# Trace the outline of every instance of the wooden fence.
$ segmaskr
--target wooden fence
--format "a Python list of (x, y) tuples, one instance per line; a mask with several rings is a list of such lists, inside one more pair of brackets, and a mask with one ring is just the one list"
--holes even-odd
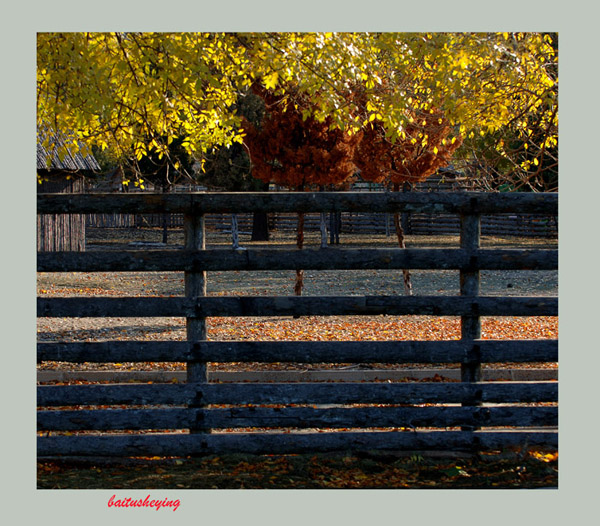
[[(499, 236), (541, 237), (556, 238), (558, 234), (557, 216), (544, 216), (520, 213), (485, 216), (481, 218), (481, 235)], [(456, 235), (460, 233), (460, 220), (459, 215), (414, 213), (406, 214), (404, 222), (405, 232), (410, 235)], [(393, 219), (390, 214), (368, 212), (362, 213), (346, 213), (341, 214), (341, 234), (394, 235)], [(162, 227), (164, 217), (160, 214), (95, 214), (87, 216), (86, 223), (88, 227), (115, 228), (148, 227), (153, 228)], [(297, 227), (297, 217), (293, 214), (272, 213), (269, 220), (271, 231), (295, 231)], [(206, 215), (206, 228), (210, 231), (222, 232), (231, 230), (231, 215), (214, 213)], [(320, 214), (308, 214), (305, 218), (305, 231), (318, 231), (320, 227)], [(250, 233), (252, 229), (252, 214), (239, 214), (238, 221), (240, 231)], [(169, 214), (167, 221), (168, 228), (182, 228), (184, 223), (183, 214)]]
[[(38, 317), (186, 317), (187, 341), (44, 342), (37, 345), (38, 361), (95, 362), (187, 362), (187, 383), (179, 384), (38, 385), (38, 455), (179, 456), (224, 452), (285, 453), (343, 450), (490, 450), (509, 446), (558, 445), (558, 382), (482, 381), (481, 370), (483, 363), (558, 362), (558, 340), (481, 340), (481, 316), (557, 316), (558, 297), (492, 297), (479, 295), (479, 270), (556, 270), (558, 250), (480, 249), (480, 215), (519, 212), (556, 215), (557, 194), (413, 193), (324, 193), (38, 195), (38, 213), (184, 213), (186, 246), (181, 250), (63, 253), (38, 253), (38, 272), (184, 271), (185, 297), (38, 297)], [(205, 249), (205, 215), (211, 213), (248, 213), (256, 210), (271, 212), (372, 211), (458, 214), (462, 223), (459, 249), (245, 249)], [(206, 296), (207, 271), (306, 269), (406, 269), (460, 269), (460, 296), (273, 296)], [(206, 317), (369, 315), (386, 315), (461, 316), (461, 339), (450, 341), (307, 342), (207, 341)], [(210, 383), (206, 368), (209, 362), (378, 363), (452, 363), (461, 365), (461, 382), (257, 383)]]

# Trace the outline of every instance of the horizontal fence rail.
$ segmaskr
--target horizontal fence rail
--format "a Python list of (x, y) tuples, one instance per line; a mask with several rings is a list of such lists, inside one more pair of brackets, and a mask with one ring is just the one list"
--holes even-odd
[(460, 249), (348, 249), (327, 248), (326, 255), (321, 249), (289, 250), (248, 249), (241, 251), (233, 251), (229, 249), (208, 249), (203, 251), (173, 250), (148, 250), (81, 252), (41, 252), (37, 254), (38, 271), (49, 272), (79, 271), (84, 272), (136, 271), (188, 271), (192, 272), (222, 270), (311, 270), (400, 269), (406, 268), (415, 269), (504, 270), (547, 270), (556, 269), (558, 264), (558, 250), (546, 249), (482, 249), (472, 252)]
[(201, 409), (180, 408), (156, 409), (115, 409), (103, 411), (93, 410), (52, 410), (40, 412), (38, 419), (38, 429), (71, 430), (181, 429), (194, 427), (200, 421), (212, 429), (260, 427), (281, 427), (285, 428), (316, 427), (338, 428), (361, 427), (371, 427), (376, 422), (377, 427), (449, 427), (465, 425), (478, 426), (540, 426), (557, 425), (558, 411), (556, 407), (435, 407), (427, 408), (409, 407), (331, 408), (297, 407), (287, 408), (284, 412), (280, 408), (239, 407), (235, 408)]
[[(124, 272), (179, 271), (185, 274), (185, 297), (37, 297), (37, 317), (186, 317), (187, 341), (63, 341), (37, 342), (37, 362), (100, 363), (186, 363), (188, 382), (181, 384), (38, 385), (38, 455), (179, 456), (236, 451), (259, 453), (290, 453), (344, 450), (387, 449), (469, 451), (528, 445), (558, 446), (558, 382), (481, 382), (481, 364), (558, 362), (558, 340), (482, 340), (479, 320), (484, 316), (558, 316), (558, 297), (490, 297), (479, 295), (479, 270), (557, 270), (558, 250), (480, 249), (481, 215), (516, 213), (557, 215), (557, 194), (403, 193), (318, 192), (303, 193), (38, 194), (38, 213), (141, 214), (168, 213), (183, 214), (186, 242), (185, 249), (37, 253), (38, 272)], [(247, 249), (205, 249), (205, 213), (247, 213), (254, 212), (324, 212), (458, 214), (462, 241), (459, 249)], [(422, 269), (459, 270), (460, 296), (206, 296), (207, 271), (309, 270)], [(206, 317), (323, 316), (332, 315), (461, 316), (461, 340), (439, 341), (207, 341)], [(208, 382), (208, 363), (238, 363), (375, 364), (456, 364), (461, 366), (461, 382), (258, 383)]]
[(204, 297), (195, 299), (183, 297), (101, 297), (37, 298), (38, 317), (230, 317), (283, 316), (376, 315), (414, 315), (459, 316), (473, 315), (486, 316), (558, 316), (558, 299), (547, 297), (517, 297), (413, 296), (409, 297), (387, 296), (344, 296), (318, 297), (278, 296), (274, 297), (252, 296), (232, 297)]
[(419, 383), (330, 383), (313, 383), (275, 384), (218, 383), (159, 384), (69, 385), (46, 385), (38, 387), (38, 406), (101, 405), (186, 405), (201, 401), (206, 404), (387, 404), (409, 403), (413, 404), (458, 403), (537, 403), (558, 401), (558, 382), (507, 382), (451, 383), (424, 382)]
[(119, 456), (188, 456), (224, 453), (234, 451), (240, 451), (256, 454), (270, 454), (277, 452), (282, 454), (344, 451), (353, 450), (440, 450), (444, 451), (497, 450), (513, 446), (558, 446), (557, 434), (551, 431), (523, 432), (512, 432), (424, 431), (419, 433), (390, 431), (370, 433), (361, 432), (317, 433), (296, 434), (284, 433), (209, 434), (203, 436), (174, 434), (87, 436), (49, 436), (38, 442), (38, 456), (55, 456), (57, 452), (69, 456), (114, 456), (117, 447)]
[(558, 342), (554, 340), (481, 340), (470, 342), (458, 341), (374, 341), (367, 344), (360, 341), (315, 341), (257, 342), (253, 341), (147, 342), (129, 341), (51, 343), (41, 342), (37, 344), (38, 361), (60, 361), (77, 363), (90, 362), (185, 362), (190, 361), (213, 362), (242, 362), (343, 363), (466, 363), (476, 361), (484, 363), (533, 362), (558, 362)]
[(274, 193), (270, 192), (244, 193), (198, 193), (185, 194), (37, 194), (37, 213), (48, 213), (178, 213), (189, 214), (261, 212), (326, 212), (330, 211), (381, 212), (400, 212), (404, 211), (430, 213), (469, 214), (489, 214), (522, 212), (557, 215), (558, 193), (523, 193), (501, 194), (473, 192), (458, 193), (410, 193), (314, 192)]

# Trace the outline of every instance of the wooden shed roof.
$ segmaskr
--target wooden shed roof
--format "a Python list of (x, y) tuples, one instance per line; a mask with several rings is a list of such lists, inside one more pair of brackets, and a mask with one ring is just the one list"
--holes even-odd
[(58, 146), (65, 146), (64, 138), (59, 134), (54, 135), (50, 149), (45, 148), (43, 144), (44, 140), (43, 132), (38, 134), (37, 147), (37, 170), (44, 170), (84, 171), (97, 171), (101, 169), (95, 158), (91, 155), (84, 156), (79, 153), (72, 154), (67, 147), (67, 156), (61, 161), (57, 152)]

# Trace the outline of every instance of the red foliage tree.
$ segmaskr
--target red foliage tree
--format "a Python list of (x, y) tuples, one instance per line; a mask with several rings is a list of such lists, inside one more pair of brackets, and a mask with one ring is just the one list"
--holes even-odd
[[(453, 154), (462, 142), (461, 136), (450, 139), (451, 127), (441, 111), (434, 109), (427, 111), (419, 111), (410, 116), (409, 121), (405, 128), (403, 138), (393, 143), (386, 138), (383, 125), (376, 120), (368, 124), (362, 132), (362, 139), (355, 149), (354, 162), (364, 180), (383, 183), (387, 186), (392, 186), (393, 191), (398, 191), (403, 183), (415, 183), (425, 180), (440, 168), (448, 165)], [(398, 212), (394, 216), (395, 228), (400, 248), (405, 248), (405, 237)], [(403, 270), (405, 292), (412, 295), (412, 288), (409, 270)]]
[[(257, 86), (253, 91), (262, 97), (266, 106), (265, 117), (261, 126), (256, 126), (247, 121), (243, 123), (246, 134), (245, 142), (250, 155), (253, 176), (265, 182), (272, 182), (295, 190), (302, 191), (312, 188), (323, 188), (329, 185), (340, 185), (353, 176), (356, 170), (353, 160), (354, 151), (361, 138), (357, 135), (351, 136), (332, 126), (329, 118), (319, 121), (311, 117), (304, 118), (302, 110), (308, 104), (307, 100), (295, 98), (296, 94), (290, 91), (285, 97), (277, 96)], [(297, 247), (302, 249), (304, 242), (304, 214), (298, 213)], [(296, 295), (300, 295), (303, 287), (303, 271), (298, 269), (295, 290)]]
[[(451, 127), (441, 111), (434, 109), (415, 111), (410, 115), (400, 140), (390, 141), (386, 136), (383, 124), (379, 118), (371, 118), (365, 110), (358, 89), (349, 93), (349, 100), (362, 112), (361, 117), (368, 122), (360, 133), (352, 135), (332, 126), (329, 117), (320, 122), (311, 117), (305, 117), (302, 110), (310, 103), (289, 89), (285, 96), (277, 95), (257, 85), (253, 91), (265, 101), (265, 117), (260, 125), (244, 121), (245, 141), (251, 160), (253, 176), (265, 182), (274, 183), (300, 191), (316, 187), (337, 186), (349, 181), (359, 169), (363, 180), (382, 183), (398, 191), (403, 183), (414, 183), (424, 180), (449, 162), (453, 154), (463, 141), (460, 137), (451, 138)], [(394, 222), (400, 247), (405, 248), (405, 236), (397, 213)], [(299, 213), (297, 246), (302, 249), (304, 238), (303, 234), (304, 216)], [(303, 272), (298, 270), (295, 292), (301, 294), (303, 283)], [(403, 270), (406, 294), (411, 294), (410, 273)]]
[(420, 112), (413, 116), (404, 131), (404, 138), (393, 143), (385, 137), (383, 126), (376, 121), (368, 124), (363, 131), (362, 139), (355, 150), (354, 163), (360, 170), (362, 179), (374, 182), (391, 183), (398, 186), (406, 182), (413, 183), (425, 180), (440, 168), (448, 165), (453, 154), (463, 141), (459, 136), (450, 140), (451, 127), (440, 111), (433, 110), (426, 112)]
[(307, 100), (292, 99), (293, 92), (285, 97), (274, 95), (270, 92), (260, 88), (255, 88), (255, 93), (259, 94), (265, 102), (266, 108), (265, 118), (260, 128), (245, 120), (243, 127), (246, 133), (245, 142), (250, 154), (253, 176), (265, 182), (271, 182), (297, 190), (340, 184), (352, 176), (356, 170), (353, 161), (354, 151), (361, 138), (357, 135), (351, 136), (336, 128), (332, 128), (332, 121), (328, 118), (321, 122), (311, 117), (304, 118), (301, 110), (309, 104)]

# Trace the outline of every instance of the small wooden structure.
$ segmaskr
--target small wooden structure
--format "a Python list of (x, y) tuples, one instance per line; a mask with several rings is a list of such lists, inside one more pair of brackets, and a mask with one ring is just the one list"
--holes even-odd
[[(86, 189), (85, 178), (101, 168), (94, 157), (90, 155), (84, 157), (80, 153), (74, 154), (68, 153), (64, 159), (60, 159), (55, 148), (50, 151), (43, 146), (43, 136), (39, 135), (37, 145), (37, 155), (38, 193), (83, 193)], [(37, 221), (37, 250), (42, 252), (49, 251), (85, 251), (85, 229), (86, 217), (82, 214), (38, 214)], [(60, 137), (55, 146), (60, 144)]]

